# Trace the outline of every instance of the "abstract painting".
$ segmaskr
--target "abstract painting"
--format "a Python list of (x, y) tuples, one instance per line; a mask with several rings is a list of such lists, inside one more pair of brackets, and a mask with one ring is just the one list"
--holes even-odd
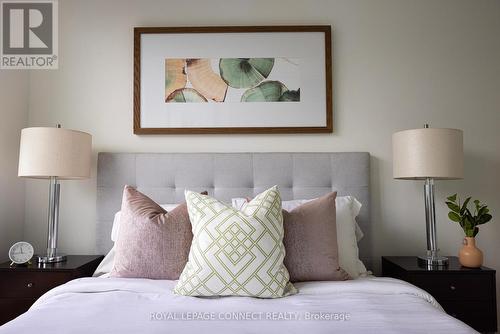
[(217, 59), (197, 58), (188, 58), (184, 59), (174, 58), (165, 59), (165, 103), (179, 102), (183, 103), (204, 102), (300, 102), (299, 59), (294, 59), (279, 57), (277, 58), (221, 58)]

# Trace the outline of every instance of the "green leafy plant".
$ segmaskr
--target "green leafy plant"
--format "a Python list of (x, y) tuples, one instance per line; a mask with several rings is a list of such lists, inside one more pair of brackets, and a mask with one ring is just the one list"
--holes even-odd
[(447, 197), (446, 204), (451, 211), (447, 214), (451, 221), (459, 223), (465, 233), (466, 237), (475, 237), (479, 231), (478, 226), (487, 223), (492, 219), (492, 215), (490, 215), (487, 205), (483, 204), (478, 200), (474, 200), (474, 213), (471, 212), (468, 207), (471, 197), (468, 197), (462, 204), (456, 193), (454, 195)]

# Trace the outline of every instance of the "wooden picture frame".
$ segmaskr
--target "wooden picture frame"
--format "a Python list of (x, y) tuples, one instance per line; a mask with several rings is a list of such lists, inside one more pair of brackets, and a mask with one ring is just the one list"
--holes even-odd
[[(313, 25), (309, 26), (243, 26), (199, 27), (134, 27), (134, 134), (237, 134), (294, 133), (333, 133), (332, 68), (332, 54), (331, 25)], [(194, 74), (187, 80), (183, 78), (185, 86), (175, 90), (171, 80), (174, 69), (171, 65), (178, 61), (184, 61), (180, 77), (193, 74), (195, 61), (202, 61), (206, 64), (219, 64), (220, 76), (227, 85), (223, 103), (212, 103), (218, 99), (210, 100), (206, 97), (213, 95), (197, 93)], [(268, 59), (273, 59), (272, 67), (279, 61), (282, 66), (303, 65), (307, 72), (300, 66), (293, 78), (299, 78), (298, 90), (289, 89), (278, 80), (267, 80), (266, 71), (260, 84), (239, 89), (239, 85), (248, 83), (236, 75), (241, 73), (222, 69), (238, 69), (232, 64), (237, 60), (242, 62), (256, 60), (255, 66), (262, 73)], [(294, 59), (283, 56), (284, 51), (278, 49), (273, 51), (276, 58), (267, 58), (266, 50), (258, 51), (257, 58), (241, 58), (234, 56), (240, 49), (260, 49), (246, 44), (239, 39), (272, 48), (293, 49), (291, 54), (305, 54), (294, 63)], [(204, 46), (209, 38), (224, 42), (226, 57), (214, 58), (212, 49)], [(260, 125), (246, 110), (255, 110), (264, 121)], [(237, 111), (240, 116), (223, 117), (218, 115), (231, 115), (229, 109)], [(167, 103), (172, 102), (198, 102), (197, 98), (211, 103)], [(235, 96), (233, 100), (227, 102), (228, 90)], [(281, 70), (280, 74), (292, 77), (289, 71)], [(199, 115), (208, 120), (206, 125), (198, 119)], [(321, 53), (311, 47), (304, 47), (304, 43), (317, 47)], [(221, 118), (229, 124), (218, 124)], [(179, 38), (187, 38), (185, 42), (179, 43)], [(243, 123), (248, 118), (252, 124)], [(209, 57), (204, 58), (206, 49)], [(241, 63), (240, 67), (249, 65)]]

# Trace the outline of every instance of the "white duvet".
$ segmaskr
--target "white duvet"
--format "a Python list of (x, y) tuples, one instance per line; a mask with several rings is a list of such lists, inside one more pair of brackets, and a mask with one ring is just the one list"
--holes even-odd
[(400, 280), (370, 277), (346, 282), (309, 282), (295, 284), (299, 291), (297, 295), (271, 300), (242, 297), (207, 298), (186, 297), (173, 294), (174, 281), (137, 279), (99, 278), (85, 278), (72, 281), (46, 293), (23, 315), (0, 327), (0, 334), (38, 333), (42, 334), (71, 333), (182, 333), (211, 334), (240, 333), (303, 333), (307, 334), (320, 333), (476, 333), (471, 328), (443, 312), (438, 303), (426, 292)]

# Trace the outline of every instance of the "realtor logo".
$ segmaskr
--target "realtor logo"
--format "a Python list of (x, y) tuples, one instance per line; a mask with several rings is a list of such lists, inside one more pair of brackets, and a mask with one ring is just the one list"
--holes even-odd
[(1, 57), (0, 68), (5, 69), (57, 69), (58, 65), (57, 52), (57, 0), (45, 1), (1, 1), (1, 35), (2, 39), (1, 44), (2, 48)]

